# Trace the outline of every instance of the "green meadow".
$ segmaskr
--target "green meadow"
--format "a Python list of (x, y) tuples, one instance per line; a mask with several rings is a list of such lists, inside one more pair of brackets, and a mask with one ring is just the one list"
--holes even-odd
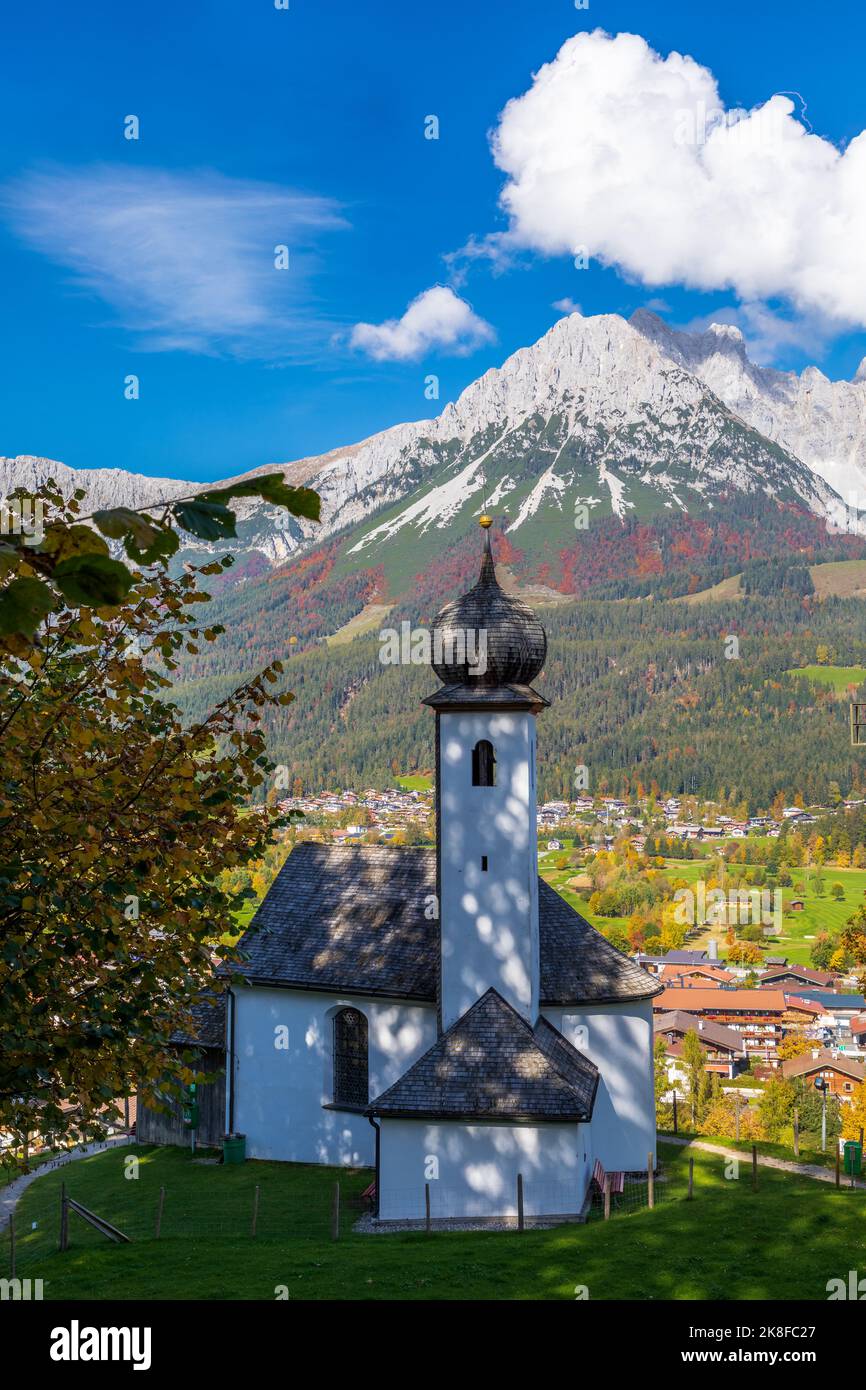
[[(25, 1193), (18, 1208), (19, 1277), (43, 1277), (48, 1300), (444, 1300), (827, 1300), (827, 1282), (866, 1265), (866, 1194), (777, 1170), (760, 1169), (758, 1192), (752, 1190), (748, 1162), (736, 1169), (724, 1158), (663, 1143), (657, 1149), (664, 1168), (656, 1181), (657, 1206), (650, 1211), (638, 1186), (628, 1207), (615, 1203), (612, 1220), (563, 1224), (546, 1230), (363, 1234), (354, 1230), (369, 1172), (261, 1162), (224, 1166), (196, 1164), (184, 1149), (139, 1147), (104, 1153), (38, 1179)], [(130, 1244), (114, 1245), (71, 1213), (69, 1250), (60, 1254), (57, 1242), (61, 1180), (73, 1198), (99, 1213), (130, 1237)], [(343, 1203), (339, 1240), (330, 1236), (334, 1182), (340, 1181)], [(688, 1157), (694, 1157), (694, 1198), (688, 1201)], [(161, 1230), (155, 1235), (160, 1188), (165, 1189)], [(259, 1195), (256, 1235), (251, 1232), (256, 1187)]]

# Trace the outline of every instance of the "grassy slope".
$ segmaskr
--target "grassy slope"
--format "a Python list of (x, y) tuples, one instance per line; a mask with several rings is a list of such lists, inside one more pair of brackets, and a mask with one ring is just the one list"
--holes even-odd
[(803, 677), (814, 682), (831, 686), (838, 693), (842, 693), (850, 687), (856, 687), (866, 680), (866, 668), (859, 666), (848, 667), (834, 666), (811, 665), (806, 667), (790, 669), (786, 674)]
[[(794, 886), (782, 889), (783, 919), (783, 936), (768, 939), (767, 948), (769, 954), (784, 954), (792, 963), (809, 964), (813, 938), (823, 929), (835, 932), (841, 929), (864, 900), (866, 892), (866, 870), (824, 866), (825, 891), (819, 898), (809, 886), (804, 893), (798, 893)], [(576, 869), (561, 870), (551, 867), (555, 855), (541, 855), (539, 865), (542, 877), (554, 887), (564, 899), (600, 930), (616, 926), (625, 926), (627, 918), (603, 917), (589, 912), (586, 895), (580, 895), (567, 887), (567, 880), (577, 873)], [(665, 870), (671, 879), (681, 878), (690, 884), (708, 876), (711, 871), (711, 860), (667, 860)], [(688, 939), (688, 949), (705, 949), (713, 933), (708, 930), (695, 932)], [(844, 897), (838, 901), (830, 896), (830, 887), (837, 882), (845, 888)], [(793, 869), (791, 873), (795, 885), (805, 881), (805, 871)], [(804, 900), (802, 912), (790, 912), (789, 905), (793, 899)], [(733, 871), (755, 866), (733, 866)]]
[(847, 597), (862, 596), (866, 593), (866, 560), (848, 560), (846, 561), (832, 561), (810, 567), (810, 573), (817, 593), (820, 598), (831, 596)]
[[(565, 1299), (574, 1299), (576, 1285), (587, 1285), (591, 1299), (825, 1299), (827, 1280), (866, 1263), (866, 1198), (862, 1194), (763, 1169), (758, 1194), (752, 1194), (746, 1164), (738, 1182), (724, 1178), (724, 1160), (695, 1151), (695, 1201), (685, 1201), (688, 1151), (661, 1144), (665, 1173), (656, 1210), (617, 1215), (609, 1222), (524, 1233), (449, 1233), (364, 1236), (351, 1234), (349, 1218), (337, 1245), (328, 1238), (328, 1214), (335, 1173), (332, 1169), (257, 1163), (235, 1168), (193, 1166), (180, 1150), (143, 1150), (139, 1181), (123, 1180), (123, 1155), (108, 1153), (80, 1163), (64, 1174), (72, 1195), (111, 1218), (136, 1238), (129, 1246), (113, 1247), (72, 1216), (70, 1251), (18, 1272), (48, 1279), (47, 1298), (193, 1299), (272, 1299), (277, 1285), (286, 1285), (292, 1299)], [(18, 1222), (23, 1248), (41, 1236), (47, 1247), (54, 1245), (60, 1172), (36, 1181), (23, 1197)], [(167, 1190), (162, 1240), (155, 1242), (151, 1225), (161, 1183)], [(255, 1243), (248, 1234), (254, 1184), (262, 1187), (259, 1235)], [(183, 1214), (213, 1229), (206, 1238), (184, 1230)], [(343, 1173), (343, 1188), (359, 1192), (368, 1175)], [(40, 1233), (28, 1232), (32, 1219), (40, 1222)]]
[[(866, 560), (847, 560), (826, 562), (810, 567), (810, 574), (818, 597), (822, 599), (830, 597), (866, 597)], [(674, 602), (690, 604), (724, 600), (743, 597), (740, 574), (736, 574), (707, 589), (672, 600)]]

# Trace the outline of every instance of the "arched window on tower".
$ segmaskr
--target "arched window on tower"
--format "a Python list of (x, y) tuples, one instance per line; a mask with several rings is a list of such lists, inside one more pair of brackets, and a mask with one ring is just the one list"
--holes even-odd
[(472, 786), (491, 787), (495, 785), (495, 766), (496, 762), (493, 745), (489, 740), (480, 740), (472, 750)]
[(369, 1102), (368, 1061), (368, 1026), (366, 1017), (358, 1010), (353, 1008), (344, 1008), (334, 1016), (334, 1103), (352, 1106), (366, 1106)]

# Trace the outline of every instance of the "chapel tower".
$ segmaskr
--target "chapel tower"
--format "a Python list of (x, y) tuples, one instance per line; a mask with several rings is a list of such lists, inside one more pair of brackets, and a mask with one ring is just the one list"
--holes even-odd
[(440, 933), (439, 1029), (449, 1029), (491, 986), (534, 1027), (540, 1012), (540, 978), (536, 810), (536, 714), (550, 703), (530, 686), (544, 665), (547, 643), (543, 626), (527, 604), (505, 593), (497, 580), (490, 545), (490, 518), (484, 516), (484, 553), (478, 582), (466, 594), (445, 606), (434, 621), (432, 665), (443, 686), (425, 701), (436, 713), (436, 760), (437, 867)]

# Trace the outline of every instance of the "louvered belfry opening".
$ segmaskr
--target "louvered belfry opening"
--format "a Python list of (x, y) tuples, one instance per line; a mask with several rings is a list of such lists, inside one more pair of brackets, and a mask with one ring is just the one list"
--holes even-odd
[(480, 740), (472, 750), (472, 785), (479, 787), (493, 787), (495, 783), (495, 766), (496, 762), (493, 744), (488, 740)]
[(369, 1102), (368, 1060), (368, 1026), (366, 1017), (358, 1009), (344, 1008), (337, 1013), (334, 1019), (334, 1102), (339, 1104), (363, 1107)]

